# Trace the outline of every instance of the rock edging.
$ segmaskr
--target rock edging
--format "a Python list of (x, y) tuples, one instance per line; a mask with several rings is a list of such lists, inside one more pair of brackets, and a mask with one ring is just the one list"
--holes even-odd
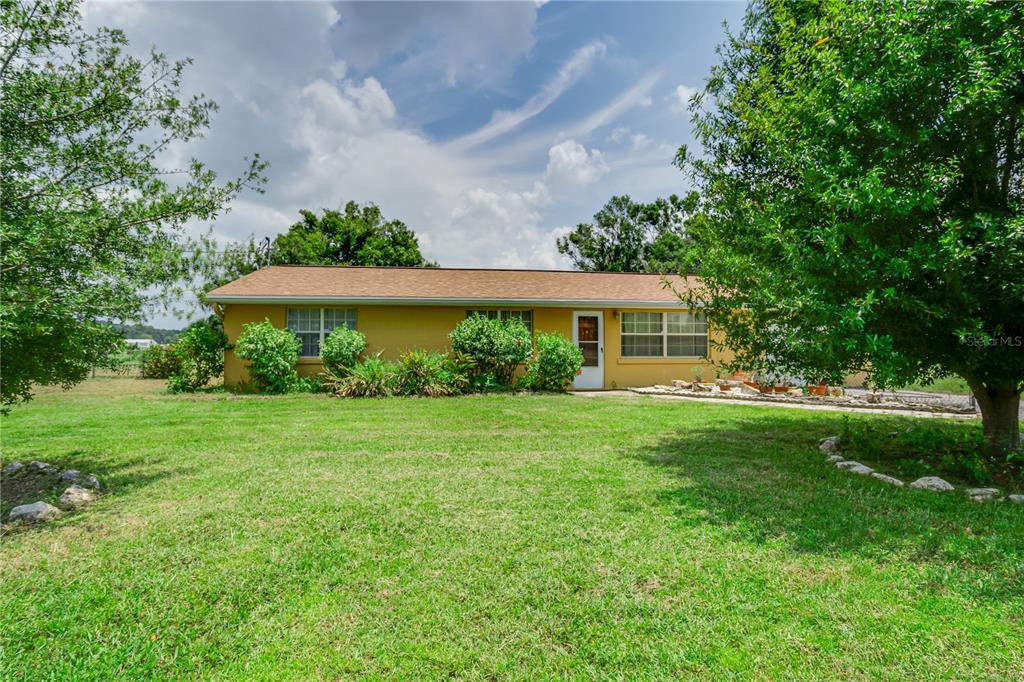
[[(819, 441), (819, 451), (825, 454), (825, 460), (837, 469), (871, 477), (895, 487), (904, 487), (904, 481), (892, 476), (878, 472), (860, 462), (845, 459), (839, 452), (841, 441), (839, 436), (832, 436)], [(1024, 494), (1011, 494), (1004, 497), (1000, 489), (988, 487), (973, 487), (962, 490), (974, 502), (981, 502), (1006, 500), (1014, 504), (1024, 504)], [(938, 476), (924, 476), (910, 483), (909, 488), (939, 492), (956, 491), (956, 487)]]

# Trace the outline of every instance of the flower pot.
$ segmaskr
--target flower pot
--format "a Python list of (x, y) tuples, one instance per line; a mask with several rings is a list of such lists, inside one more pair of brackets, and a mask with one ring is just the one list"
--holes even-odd
[(808, 385), (805, 387), (808, 395), (821, 396), (826, 396), (828, 393), (828, 386), (824, 384), (818, 385)]

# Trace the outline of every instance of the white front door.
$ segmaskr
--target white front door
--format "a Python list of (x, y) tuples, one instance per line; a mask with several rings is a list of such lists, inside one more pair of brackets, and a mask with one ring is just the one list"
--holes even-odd
[(573, 311), (573, 341), (581, 350), (584, 358), (581, 372), (575, 379), (572, 386), (576, 389), (599, 389), (604, 388), (603, 348), (603, 316), (601, 312), (583, 311)]

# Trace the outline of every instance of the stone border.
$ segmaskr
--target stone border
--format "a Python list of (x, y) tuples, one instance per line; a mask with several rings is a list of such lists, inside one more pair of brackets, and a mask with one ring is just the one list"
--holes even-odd
[[(863, 464), (852, 460), (846, 460), (840, 453), (840, 436), (832, 436), (819, 441), (819, 450), (826, 455), (826, 462), (832, 464), (835, 468), (861, 475), (867, 475), (896, 487), (903, 487), (905, 482), (894, 477), (878, 472)], [(998, 488), (964, 488), (963, 490), (972, 502), (979, 502), (1007, 500), (1015, 504), (1024, 504), (1024, 494), (1011, 494), (1005, 497)], [(937, 476), (924, 476), (910, 483), (909, 487), (917, 489), (938, 492), (956, 491), (956, 487)]]

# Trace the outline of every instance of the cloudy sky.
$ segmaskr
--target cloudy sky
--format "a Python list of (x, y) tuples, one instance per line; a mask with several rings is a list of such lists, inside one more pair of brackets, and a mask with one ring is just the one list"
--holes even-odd
[(351, 200), (379, 203), (387, 217), (403, 219), (418, 234), (424, 255), (446, 266), (566, 268), (555, 247), (555, 237), (590, 217), (612, 194), (627, 193), (643, 201), (687, 189), (670, 162), (677, 146), (693, 141), (683, 101), (704, 82), (723, 34), (722, 21), (737, 27), (745, 7), (739, 2), (578, 3), (488, 2), (462, 3), (88, 2), (86, 24), (122, 27), (138, 51), (154, 45), (173, 58), (192, 57), (185, 91), (205, 93), (221, 105), (208, 136), (183, 150), (228, 175), (240, 171), (244, 155), (258, 152), (271, 163), (266, 195), (246, 194), (212, 228), (220, 241), (273, 235), (288, 228), (301, 208), (336, 208)]

